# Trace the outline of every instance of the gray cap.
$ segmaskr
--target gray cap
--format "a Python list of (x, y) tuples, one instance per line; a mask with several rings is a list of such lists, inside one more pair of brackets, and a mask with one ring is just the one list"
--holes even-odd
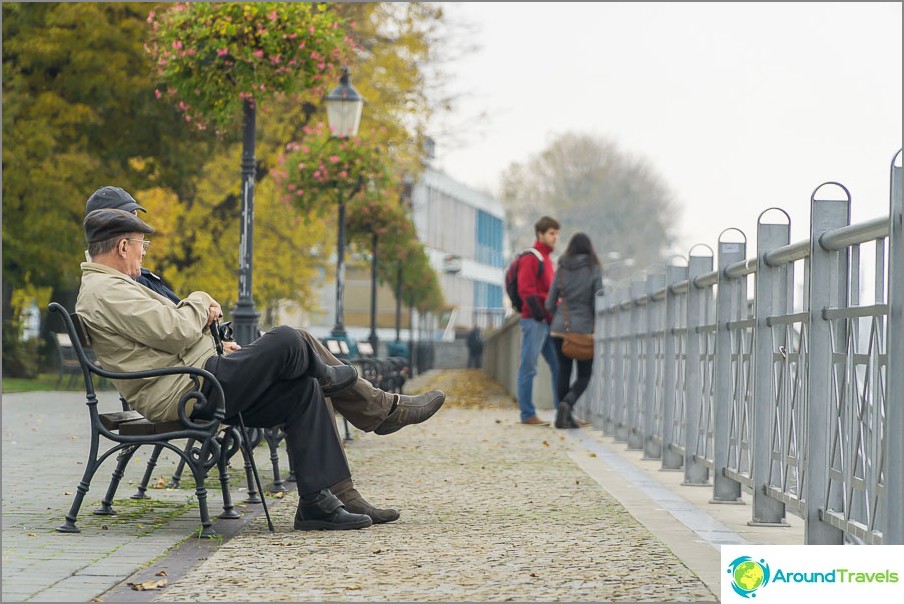
[(141, 233), (150, 234), (154, 232), (153, 228), (134, 215), (127, 211), (116, 209), (105, 208), (89, 212), (84, 221), (84, 227), (86, 239), (89, 244), (107, 240), (118, 235), (133, 233)]
[(129, 212), (139, 210), (146, 212), (129, 193), (119, 187), (109, 186), (104, 186), (99, 188), (91, 195), (87, 201), (85, 211), (86, 215), (95, 210), (106, 208), (119, 209)]

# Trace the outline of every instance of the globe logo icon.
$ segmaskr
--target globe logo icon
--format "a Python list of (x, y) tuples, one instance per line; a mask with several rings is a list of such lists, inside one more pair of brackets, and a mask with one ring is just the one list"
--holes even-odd
[(770, 577), (770, 570), (768, 565), (764, 560), (756, 561), (748, 556), (741, 556), (732, 561), (728, 567), (727, 572), (732, 578), (732, 589), (739, 595), (745, 598), (751, 598), (756, 597), (756, 591), (768, 584)]

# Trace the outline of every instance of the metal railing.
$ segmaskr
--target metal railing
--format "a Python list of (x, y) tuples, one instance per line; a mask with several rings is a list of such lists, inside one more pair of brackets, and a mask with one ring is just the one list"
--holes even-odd
[[(904, 241), (901, 150), (891, 165), (890, 216), (850, 225), (850, 193), (841, 183), (823, 183), (811, 195), (810, 238), (790, 243), (790, 218), (781, 208), (766, 209), (758, 218), (756, 256), (747, 259), (746, 236), (736, 229), (725, 229), (718, 239), (718, 255), (706, 245), (692, 248), (685, 266), (677, 266), (671, 258), (662, 269), (596, 298), (597, 356), (589, 395), (582, 401), (597, 428), (630, 448), (642, 449), (645, 458), (661, 460), (662, 469), (684, 470), (684, 485), (712, 487), (712, 504), (742, 502), (742, 489), (751, 495), (751, 525), (785, 526), (788, 512), (804, 519), (806, 544), (904, 544), (904, 339)], [(825, 189), (841, 190), (843, 199), (824, 199)], [(770, 222), (768, 215), (785, 218)]]

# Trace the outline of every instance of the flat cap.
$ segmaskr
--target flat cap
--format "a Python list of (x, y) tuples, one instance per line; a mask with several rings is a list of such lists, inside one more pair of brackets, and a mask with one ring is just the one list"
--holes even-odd
[(106, 208), (119, 209), (129, 212), (139, 210), (146, 212), (129, 193), (119, 187), (111, 186), (103, 186), (99, 188), (88, 198), (85, 211), (86, 215), (94, 210)]
[(83, 223), (87, 242), (90, 244), (106, 240), (116, 236), (131, 233), (141, 233), (150, 234), (154, 232), (153, 228), (134, 215), (127, 211), (116, 209), (105, 208), (90, 212), (86, 217)]

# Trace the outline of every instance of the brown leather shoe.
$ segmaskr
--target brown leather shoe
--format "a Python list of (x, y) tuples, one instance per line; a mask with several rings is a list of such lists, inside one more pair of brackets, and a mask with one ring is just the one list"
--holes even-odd
[(438, 411), (445, 401), (445, 392), (435, 390), (416, 396), (411, 396), (395, 394), (395, 408), (373, 432), (378, 435), (385, 435), (390, 434), (408, 425), (420, 423), (430, 418)]
[(521, 423), (527, 425), (542, 426), (546, 426), (550, 425), (550, 422), (542, 420), (535, 415), (521, 421)]
[(356, 489), (352, 489), (341, 499), (347, 511), (354, 514), (364, 514), (370, 517), (374, 524), (381, 524), (396, 521), (400, 516), (399, 512), (394, 509), (389, 508), (383, 509), (375, 507), (365, 500)]

